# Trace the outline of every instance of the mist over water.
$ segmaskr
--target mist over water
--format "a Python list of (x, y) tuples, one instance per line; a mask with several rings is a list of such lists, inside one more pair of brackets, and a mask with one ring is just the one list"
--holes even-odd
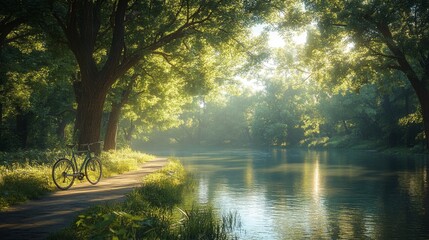
[(297, 149), (174, 149), (162, 150), (144, 149), (144, 151), (162, 156), (174, 156), (180, 159), (186, 168), (194, 174), (198, 182), (197, 198), (200, 203), (210, 203), (221, 212), (237, 212), (241, 218), (242, 228), (240, 235), (244, 239), (300, 239), (304, 238), (321, 239), (429, 239), (429, 194), (428, 169), (429, 161), (427, 156), (402, 157), (371, 152), (338, 150), (316, 151)]

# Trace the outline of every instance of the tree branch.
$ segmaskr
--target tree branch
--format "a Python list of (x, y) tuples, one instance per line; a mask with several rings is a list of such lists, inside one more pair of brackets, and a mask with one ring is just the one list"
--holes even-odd
[(405, 54), (404, 53), (396, 44), (393, 38), (393, 36), (391, 32), (387, 23), (383, 22), (380, 22), (375, 24), (378, 30), (382, 35), (385, 43), (388, 47), (391, 52), (396, 56), (396, 59), (400, 68), (399, 70), (403, 72), (407, 77), (414, 89), (418, 89), (422, 87), (421, 85), (422, 85), (418, 76), (406, 58)]
[[(202, 9), (202, 5), (201, 4), (197, 11), (193, 13), (191, 17), (181, 26), (177, 30), (166, 35), (161, 37), (155, 41), (148, 45), (144, 46), (140, 48), (132, 55), (123, 61), (118, 67), (114, 68), (114, 72), (113, 75), (115, 79), (125, 72), (140, 61), (141, 58), (146, 55), (152, 53), (163, 46), (177, 39), (181, 38), (187, 34), (187, 30), (192, 29), (192, 27), (203, 24), (205, 22), (210, 20), (213, 12), (211, 10), (207, 17), (197, 21), (193, 20), (189, 20), (196, 16), (196, 13)], [(128, 0), (119, 0), (121, 2)], [(108, 65), (106, 63), (105, 67)]]
[[(254, 57), (255, 55), (251, 52), (249, 51), (247, 46), (242, 42), (234, 37), (232, 37), (232, 40), (238, 44), (239, 46), (243, 48), (244, 52), (250, 56), (250, 57)], [(231, 33), (221, 28), (219, 28), (219, 30), (225, 33), (229, 33), (227, 34)]]
[(108, 86), (112, 84), (116, 79), (116, 78), (107, 77), (114, 75), (113, 73), (119, 64), (121, 54), (123, 49), (124, 44), (124, 40), (125, 28), (124, 30), (125, 13), (127, 8), (128, 0), (118, 0), (115, 16), (115, 22), (110, 50), (108, 56), (108, 58), (101, 71), (105, 77), (104, 76), (105, 84)]
[(333, 23), (332, 26), (339, 27), (348, 27), (348, 25), (346, 24), (337, 23)]
[(367, 49), (376, 56), (379, 56), (391, 59), (395, 59), (396, 61), (397, 57), (393, 55), (389, 55), (379, 52), (368, 46)]
[(172, 56), (163, 52), (158, 51), (154, 51), (151, 53), (162, 56), (166, 61), (168, 64), (174, 67), (175, 65), (171, 62), (172, 61), (168, 58)]

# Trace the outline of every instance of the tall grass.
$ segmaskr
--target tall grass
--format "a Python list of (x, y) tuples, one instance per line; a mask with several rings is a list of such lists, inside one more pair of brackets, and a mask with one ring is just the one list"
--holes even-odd
[(194, 204), (190, 207), (183, 205), (185, 198), (194, 187), (193, 182), (178, 160), (170, 160), (166, 167), (157, 172), (145, 177), (141, 187), (128, 194), (126, 199), (123, 203), (97, 206), (92, 208), (80, 215), (72, 226), (50, 237), (50, 239), (166, 239), (214, 239), (225, 240), (238, 238), (233, 231), (241, 226), (236, 213), (221, 217), (209, 206)]
[(45, 174), (50, 171), (50, 167), (48, 164), (32, 165), (28, 163), (22, 164), (13, 164), (12, 167), (0, 167), (0, 177), (1, 175), (0, 184), (0, 211), (12, 205), (31, 199), (36, 199), (55, 189), (50, 174)]
[(241, 228), (241, 223), (239, 217), (237, 213), (229, 213), (221, 217), (219, 217), (211, 206), (204, 206), (194, 205), (190, 211), (181, 210), (183, 215), (183, 219), (179, 225), (179, 228), (175, 237), (175, 239), (181, 240), (196, 239), (214, 239), (219, 240), (238, 239), (237, 235), (233, 234), (235, 230)]
[(144, 179), (142, 186), (138, 191), (142, 196), (152, 207), (163, 208), (170, 210), (182, 201), (185, 188), (189, 190), (192, 186), (188, 176), (185, 170), (178, 160), (174, 160), (176, 161), (171, 161), (161, 170), (151, 174)]
[[(51, 173), (53, 164), (58, 158), (69, 157), (68, 151), (61, 149), (43, 151), (35, 150), (29, 150), (11, 153), (0, 152), (0, 211), (18, 203), (31, 199), (36, 199), (48, 193), (57, 190), (52, 180)], [(108, 152), (103, 152), (100, 157), (103, 169), (103, 177), (111, 176), (135, 169), (142, 163), (153, 158), (153, 156), (144, 154), (139, 152), (135, 152), (128, 149)]]
[(141, 164), (154, 158), (154, 156), (150, 155), (144, 154), (140, 152), (133, 151), (128, 148), (124, 149), (106, 152), (102, 152), (100, 159), (102, 160), (103, 170), (103, 177), (107, 177), (137, 169)]

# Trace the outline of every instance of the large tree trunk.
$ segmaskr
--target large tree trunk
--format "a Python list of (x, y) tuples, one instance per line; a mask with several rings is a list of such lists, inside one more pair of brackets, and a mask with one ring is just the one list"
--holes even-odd
[(132, 75), (131, 81), (129, 81), (124, 90), (123, 89), (120, 96), (120, 100), (117, 102), (113, 102), (112, 105), (112, 109), (109, 115), (108, 123), (106, 131), (106, 133), (104, 141), (104, 151), (115, 150), (116, 148), (118, 127), (122, 108), (127, 103), (137, 77), (137, 75), (133, 76)]
[(112, 109), (109, 115), (108, 123), (104, 140), (104, 151), (115, 150), (116, 148), (117, 138), (117, 134), (119, 122), (121, 111), (122, 105), (119, 103), (113, 103), (112, 105)]
[(429, 91), (424, 87), (420, 88), (422, 89), (415, 89), (420, 103), (422, 112), (424, 128), (425, 136), (425, 143), (426, 149), (429, 149)]
[[(417, 96), (421, 109), (423, 120), (423, 124), (425, 136), (425, 145), (426, 149), (429, 149), (429, 90), (427, 86), (426, 86), (429, 81), (429, 76), (423, 77), (421, 80), (416, 77), (415, 78), (416, 74), (410, 73), (408, 71), (407, 76)], [(429, 64), (428, 62), (428, 66), (429, 68)]]
[[(3, 141), (2, 132), (3, 134), (3, 105), (0, 101), (0, 141)], [(0, 150), (2, 150), (2, 146), (0, 143)]]
[(423, 170), (420, 174), (421, 178), (422, 189), (421, 187), (422, 193), (422, 198), (421, 196), (422, 204), (422, 208), (421, 212), (422, 220), (422, 226), (426, 228), (424, 229), (429, 229), (429, 182), (427, 178), (429, 175), (429, 167), (426, 163)]
[[(77, 134), (77, 140), (79, 144), (85, 144), (97, 142), (100, 140), (100, 133), (104, 102), (107, 94), (107, 89), (100, 87), (78, 87), (82, 85), (76, 85), (75, 88), (76, 99), (78, 104), (76, 117), (75, 130)], [(93, 149), (95, 152), (99, 152), (101, 149)]]
[(389, 25), (385, 22), (380, 22), (376, 24), (376, 25), (381, 34), (383, 35), (385, 43), (395, 57), (398, 64), (398, 69), (404, 73), (412, 86), (418, 98), (422, 111), (424, 127), (425, 137), (425, 144), (427, 149), (429, 149), (429, 90), (427, 86), (429, 83), (429, 59), (427, 59), (420, 64), (424, 63), (423, 66), (424, 76), (420, 77), (415, 70), (408, 60), (404, 52), (404, 49), (397, 45), (390, 30)]

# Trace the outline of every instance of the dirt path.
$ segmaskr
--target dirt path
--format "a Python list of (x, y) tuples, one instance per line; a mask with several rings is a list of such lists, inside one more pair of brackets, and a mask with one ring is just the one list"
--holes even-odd
[(69, 190), (63, 191), (58, 191), (41, 199), (27, 202), (21, 205), (11, 208), (4, 212), (0, 212), (0, 240), (11, 239), (17, 240), (20, 239), (45, 239), (49, 234), (57, 231), (71, 224), (79, 212), (93, 205), (99, 204), (110, 201), (120, 201), (125, 199), (125, 194), (140, 184), (143, 177), (144, 176), (161, 168), (167, 163), (167, 159), (159, 158), (146, 163), (139, 169), (109, 178), (103, 179), (96, 185), (91, 185), (87, 182), (72, 186)]

